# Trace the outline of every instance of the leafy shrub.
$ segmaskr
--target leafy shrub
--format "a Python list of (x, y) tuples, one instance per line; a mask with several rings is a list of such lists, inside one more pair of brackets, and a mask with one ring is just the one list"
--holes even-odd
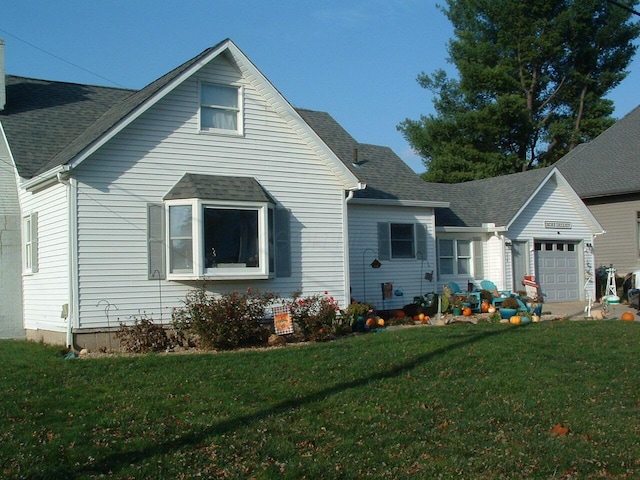
[(184, 307), (174, 309), (172, 316), (173, 325), (182, 340), (186, 339), (188, 335), (196, 334), (200, 347), (226, 350), (249, 346), (265, 345), (270, 331), (261, 322), (265, 315), (265, 309), (278, 297), (272, 293), (262, 293), (249, 288), (244, 294), (236, 291), (214, 296), (207, 293), (203, 288), (188, 291), (184, 301)]
[(168, 335), (163, 325), (154, 323), (152, 319), (144, 317), (140, 319), (136, 319), (134, 325), (128, 326), (121, 323), (120, 328), (115, 335), (120, 342), (122, 349), (128, 352), (135, 353), (146, 353), (166, 350), (172, 346), (174, 342)]
[(300, 297), (300, 292), (294, 292), (290, 305), (291, 315), (294, 323), (294, 327), (304, 340), (319, 341), (327, 340), (332, 335), (344, 333), (345, 319), (338, 315), (340, 310), (336, 300), (326, 292), (324, 295), (318, 294), (307, 297)]

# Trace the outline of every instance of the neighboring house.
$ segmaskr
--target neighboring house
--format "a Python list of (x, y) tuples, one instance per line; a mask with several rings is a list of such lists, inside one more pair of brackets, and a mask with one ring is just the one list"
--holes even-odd
[(0, 219), (4, 219), (1, 241), (0, 274), (5, 295), (0, 296), (0, 336), (25, 336), (30, 339), (90, 348), (105, 344), (106, 334), (144, 314), (166, 324), (189, 290), (204, 284), (209, 292), (220, 293), (252, 287), (287, 296), (298, 290), (304, 295), (330, 293), (343, 307), (353, 298), (375, 304), (379, 308), (399, 308), (420, 294), (438, 290), (449, 280), (464, 281), (490, 278), (501, 288), (512, 288), (524, 273), (547, 272), (535, 263), (540, 254), (530, 253), (528, 262), (513, 262), (514, 252), (545, 250), (553, 253), (565, 241), (568, 260), (579, 262), (569, 274), (572, 294), (557, 291), (551, 299), (584, 298), (584, 275), (590, 269), (588, 246), (600, 228), (556, 169), (485, 181), (459, 185), (432, 185), (423, 181), (388, 148), (359, 143), (326, 113), (293, 108), (231, 40), (224, 40), (138, 91), (73, 84), (0, 75)]
[(595, 242), (596, 267), (613, 265), (619, 275), (623, 276), (640, 268), (640, 105), (593, 140), (574, 149), (557, 162), (557, 166), (606, 231), (605, 235), (598, 237)]

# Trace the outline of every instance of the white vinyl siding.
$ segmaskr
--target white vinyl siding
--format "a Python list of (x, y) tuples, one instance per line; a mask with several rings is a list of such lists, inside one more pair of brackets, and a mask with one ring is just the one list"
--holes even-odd
[(63, 306), (69, 303), (69, 285), (68, 210), (67, 187), (61, 184), (57, 184), (36, 193), (20, 192), (20, 199), (23, 212), (37, 212), (37, 220), (32, 225), (37, 224), (37, 233), (33, 247), (37, 252), (37, 259), (32, 260), (37, 264), (37, 274), (23, 276), (23, 311), (25, 328), (33, 330), (40, 329), (61, 332), (66, 331), (66, 319), (60, 317)]
[[(436, 290), (435, 271), (435, 222), (433, 208), (395, 207), (349, 204), (349, 243), (350, 275), (353, 299), (375, 304), (379, 308), (398, 308), (413, 301), (413, 297)], [(392, 259), (381, 251), (385, 246), (380, 244), (380, 235), (384, 225), (388, 226), (392, 224), (413, 224), (416, 234), (416, 251), (413, 258), (398, 258)], [(381, 283), (393, 283), (394, 293), (393, 298), (382, 301)], [(374, 269), (370, 265), (376, 257), (382, 264), (380, 268)], [(426, 273), (433, 273), (431, 282), (424, 278)], [(395, 296), (396, 291), (404, 293), (400, 296)], [(390, 242), (388, 246), (390, 253)]]
[[(106, 324), (104, 309), (96, 306), (102, 298), (117, 306), (118, 320), (129, 322), (141, 312), (166, 322), (170, 321), (170, 308), (179, 305), (189, 289), (198, 286), (194, 283), (165, 280), (149, 280), (147, 218), (147, 203), (162, 203), (163, 198), (186, 172), (213, 175), (241, 175), (254, 177), (276, 201), (276, 218), (279, 211), (288, 212), (289, 238), (283, 236), (272, 241), (290, 243), (290, 258), (276, 258), (276, 268), (287, 267), (291, 275), (262, 280), (216, 281), (207, 283), (207, 289), (217, 292), (240, 290), (253, 287), (289, 295), (300, 288), (305, 296), (327, 291), (343, 305), (348, 301), (348, 289), (345, 285), (345, 239), (343, 233), (344, 184), (317, 149), (301, 133), (292, 119), (282, 114), (282, 108), (271, 98), (263, 97), (254, 84), (224, 59), (218, 58), (182, 84), (81, 164), (74, 172), (78, 177), (78, 256), (80, 312), (80, 328), (102, 327)], [(224, 135), (199, 135), (200, 82), (215, 84), (241, 84), (244, 92), (244, 137)]]
[[(580, 300), (585, 300), (584, 279), (586, 273), (593, 274), (594, 257), (592, 253), (584, 248), (584, 243), (592, 243), (594, 234), (592, 223), (582, 214), (584, 207), (579, 204), (570, 193), (564, 184), (558, 184), (553, 178), (545, 184), (537, 195), (514, 222), (508, 231), (508, 238), (514, 241), (527, 241), (532, 247), (535, 241), (575, 242), (578, 253), (579, 273), (578, 277)], [(510, 255), (507, 255), (507, 281), (506, 288), (512, 290), (521, 290), (523, 285), (513, 285), (511, 271)], [(533, 247), (530, 252), (529, 265), (529, 271), (537, 275), (535, 271), (535, 252)], [(547, 228), (552, 224), (548, 222), (554, 222), (566, 226), (570, 224), (570, 228)]]

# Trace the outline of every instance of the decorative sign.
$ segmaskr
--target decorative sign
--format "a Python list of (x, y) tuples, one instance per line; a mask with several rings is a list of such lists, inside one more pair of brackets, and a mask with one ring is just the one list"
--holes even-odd
[(290, 311), (288, 307), (285, 306), (273, 307), (275, 333), (278, 335), (282, 335), (289, 334), (293, 333), (293, 323)]
[(544, 221), (544, 227), (547, 229), (572, 229), (572, 224), (571, 222), (549, 221)]

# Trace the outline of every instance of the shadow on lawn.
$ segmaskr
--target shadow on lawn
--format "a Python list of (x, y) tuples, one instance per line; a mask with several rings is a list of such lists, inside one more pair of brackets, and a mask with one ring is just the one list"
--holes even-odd
[[(315, 402), (347, 390), (365, 385), (372, 381), (395, 377), (411, 370), (417, 366), (449, 352), (470, 345), (488, 338), (514, 331), (514, 328), (507, 328), (477, 334), (455, 343), (418, 356), (413, 359), (379, 372), (370, 374), (354, 380), (337, 384), (321, 391), (298, 398), (283, 401), (270, 407), (252, 414), (226, 420), (184, 436), (178, 439), (164, 442), (136, 451), (115, 453), (107, 456), (102, 460), (76, 470), (64, 469), (47, 473), (45, 478), (64, 478), (69, 479), (83, 477), (89, 474), (112, 474), (123, 466), (135, 464), (147, 458), (170, 453), (190, 445), (198, 445), (212, 435), (218, 435), (226, 433), (255, 421)], [(527, 326), (523, 324), (520, 328)]]

